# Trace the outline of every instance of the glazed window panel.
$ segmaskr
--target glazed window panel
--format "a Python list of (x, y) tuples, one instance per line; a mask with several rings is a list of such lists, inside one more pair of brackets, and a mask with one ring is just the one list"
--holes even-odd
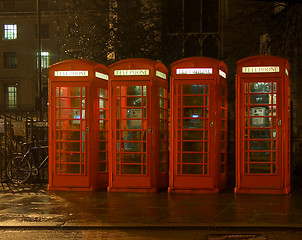
[(116, 149), (116, 174), (134, 174), (143, 175), (147, 174), (146, 165), (146, 139), (147, 117), (147, 110), (146, 112), (147, 101), (146, 94), (147, 90), (146, 86), (124, 86), (120, 85), (115, 87), (116, 99), (117, 99), (116, 110), (116, 119), (117, 117), (116, 126), (116, 138), (117, 142)]
[(244, 148), (245, 152), (244, 157), (244, 162), (246, 162), (244, 174), (248, 174), (253, 175), (253, 174), (270, 175), (276, 174), (278, 170), (275, 163), (278, 159), (275, 154), (276, 148), (277, 122), (278, 113), (277, 104), (277, 82), (264, 82), (259, 82), (245, 83), (245, 95), (244, 99), (245, 119), (245, 144)]
[(108, 142), (107, 144), (108, 138), (108, 131), (107, 127), (108, 123), (107, 113), (108, 109), (107, 110), (108, 100), (108, 89), (98, 88), (98, 113), (99, 111), (98, 118), (98, 135), (97, 139), (98, 143), (98, 163), (99, 169), (97, 170), (101, 173), (105, 173), (108, 172)]
[(81, 175), (86, 173), (86, 131), (85, 108), (86, 104), (85, 91), (86, 91), (85, 87), (56, 87), (55, 91), (56, 93), (56, 133), (56, 172), (59, 174), (79, 174)]
[(177, 126), (177, 175), (188, 174), (193, 174), (208, 175), (208, 168), (207, 155), (209, 148), (208, 141), (209, 119), (208, 121), (209, 111), (209, 84), (178, 84), (177, 86), (179, 97), (178, 95), (177, 112), (178, 123)]

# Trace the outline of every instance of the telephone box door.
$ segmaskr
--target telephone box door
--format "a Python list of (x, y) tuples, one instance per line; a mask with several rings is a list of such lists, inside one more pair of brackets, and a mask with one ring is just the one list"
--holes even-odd
[(242, 131), (241, 134), (241, 139), (244, 139), (240, 147), (241, 157), (240, 171), (242, 176), (241, 181), (241, 185), (247, 188), (264, 188), (276, 189), (282, 185), (281, 181), (282, 163), (282, 155), (281, 112), (280, 106), (282, 106), (281, 102), (282, 100), (280, 80), (276, 81), (276, 78), (272, 79), (267, 78), (263, 79), (260, 78), (255, 81), (241, 80), (240, 86), (241, 92), (245, 94), (241, 101), (242, 111), (244, 114), (244, 121), (240, 121)]
[(175, 138), (171, 141), (174, 141), (174, 159), (176, 158), (173, 171), (174, 171), (174, 185), (181, 189), (188, 189), (213, 188), (214, 183), (212, 161), (208, 160), (212, 158), (213, 151), (211, 151), (214, 137), (211, 137), (213, 125), (213, 111), (212, 106), (216, 105), (212, 102), (213, 90), (213, 81), (191, 81), (185, 84), (183, 80), (175, 82), (175, 95), (174, 104), (173, 108), (175, 109), (174, 118)]
[(55, 132), (51, 133), (55, 135), (54, 141), (55, 151), (55, 172), (56, 176), (53, 180), (53, 186), (62, 185), (63, 182), (67, 186), (75, 186), (80, 187), (89, 185), (89, 177), (87, 173), (88, 166), (87, 165), (87, 142), (89, 131), (86, 120), (87, 107), (89, 104), (87, 101), (87, 86), (83, 85), (71, 84), (64, 83), (64, 86), (57, 83), (52, 88), (52, 102), (55, 103)]
[(124, 83), (118, 82), (113, 82), (112, 85), (113, 94), (111, 106), (115, 106), (112, 112), (113, 114), (113, 119), (116, 119), (116, 125), (112, 127), (113, 129), (113, 152), (112, 156), (113, 170), (113, 186), (118, 186), (118, 188), (145, 188), (151, 185), (149, 176), (150, 174), (150, 143), (149, 141), (151, 133), (150, 122), (150, 111), (149, 107), (150, 103), (150, 90), (147, 82), (141, 81), (137, 82)]

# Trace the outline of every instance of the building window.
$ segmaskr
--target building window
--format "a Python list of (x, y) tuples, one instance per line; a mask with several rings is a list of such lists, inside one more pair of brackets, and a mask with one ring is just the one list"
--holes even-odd
[(5, 10), (6, 8), (7, 10), (11, 9), (15, 9), (15, 0), (4, 0), (4, 5), (3, 5)]
[(13, 85), (8, 85), (6, 88), (6, 105), (7, 109), (14, 110), (12, 109), (17, 109), (17, 85), (15, 84)]
[(17, 67), (17, 57), (16, 52), (5, 52), (3, 53), (4, 59), (4, 69), (16, 69)]
[(201, 18), (200, 20), (201, 14), (201, 0), (186, 0), (188, 1), (184, 1), (184, 30), (186, 33), (193, 32), (201, 32), (201, 28), (200, 26)]
[[(41, 52), (41, 68), (48, 68), (49, 66), (49, 52)], [(39, 53), (37, 53), (37, 68), (39, 68)]]
[(41, 7), (43, 10), (47, 10), (48, 8), (48, 0), (41, 0), (41, 4), (40, 2), (41, 6)]
[[(40, 27), (40, 31), (41, 39), (48, 39), (49, 37), (49, 24), (41, 24)], [(40, 37), (38, 35), (37, 28), (37, 24), (36, 27), (36, 38)]]
[(4, 39), (8, 40), (17, 39), (17, 25), (15, 24), (5, 24), (4, 27)]

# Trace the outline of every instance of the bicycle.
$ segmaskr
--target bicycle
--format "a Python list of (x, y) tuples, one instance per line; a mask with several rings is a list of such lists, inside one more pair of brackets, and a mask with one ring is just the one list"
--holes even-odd
[(13, 183), (21, 184), (24, 183), (29, 180), (30, 177), (38, 175), (39, 171), (45, 164), (48, 160), (48, 154), (46, 155), (40, 163), (38, 163), (34, 152), (35, 150), (39, 150), (43, 149), (47, 150), (49, 146), (33, 146), (33, 143), (25, 143), (22, 145), (27, 146), (27, 150), (24, 155), (14, 157), (13, 159), (9, 161), (6, 170), (7, 176), (9, 180)]

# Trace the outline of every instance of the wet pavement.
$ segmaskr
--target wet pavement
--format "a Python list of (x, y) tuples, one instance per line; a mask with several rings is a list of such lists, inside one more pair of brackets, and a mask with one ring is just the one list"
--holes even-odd
[(62, 191), (50, 192), (46, 190), (46, 185), (28, 185), (18, 186), (2, 183), (0, 187), (0, 227), (8, 227), (63, 228), (137, 228), (171, 228), (175, 227), (188, 228), (253, 228), (257, 227), (302, 230), (302, 191), (295, 191), (288, 195), (273, 195), (235, 194), (230, 191), (217, 194), (169, 194), (165, 192), (155, 193), (108, 193), (104, 191), (94, 192), (74, 192)]

